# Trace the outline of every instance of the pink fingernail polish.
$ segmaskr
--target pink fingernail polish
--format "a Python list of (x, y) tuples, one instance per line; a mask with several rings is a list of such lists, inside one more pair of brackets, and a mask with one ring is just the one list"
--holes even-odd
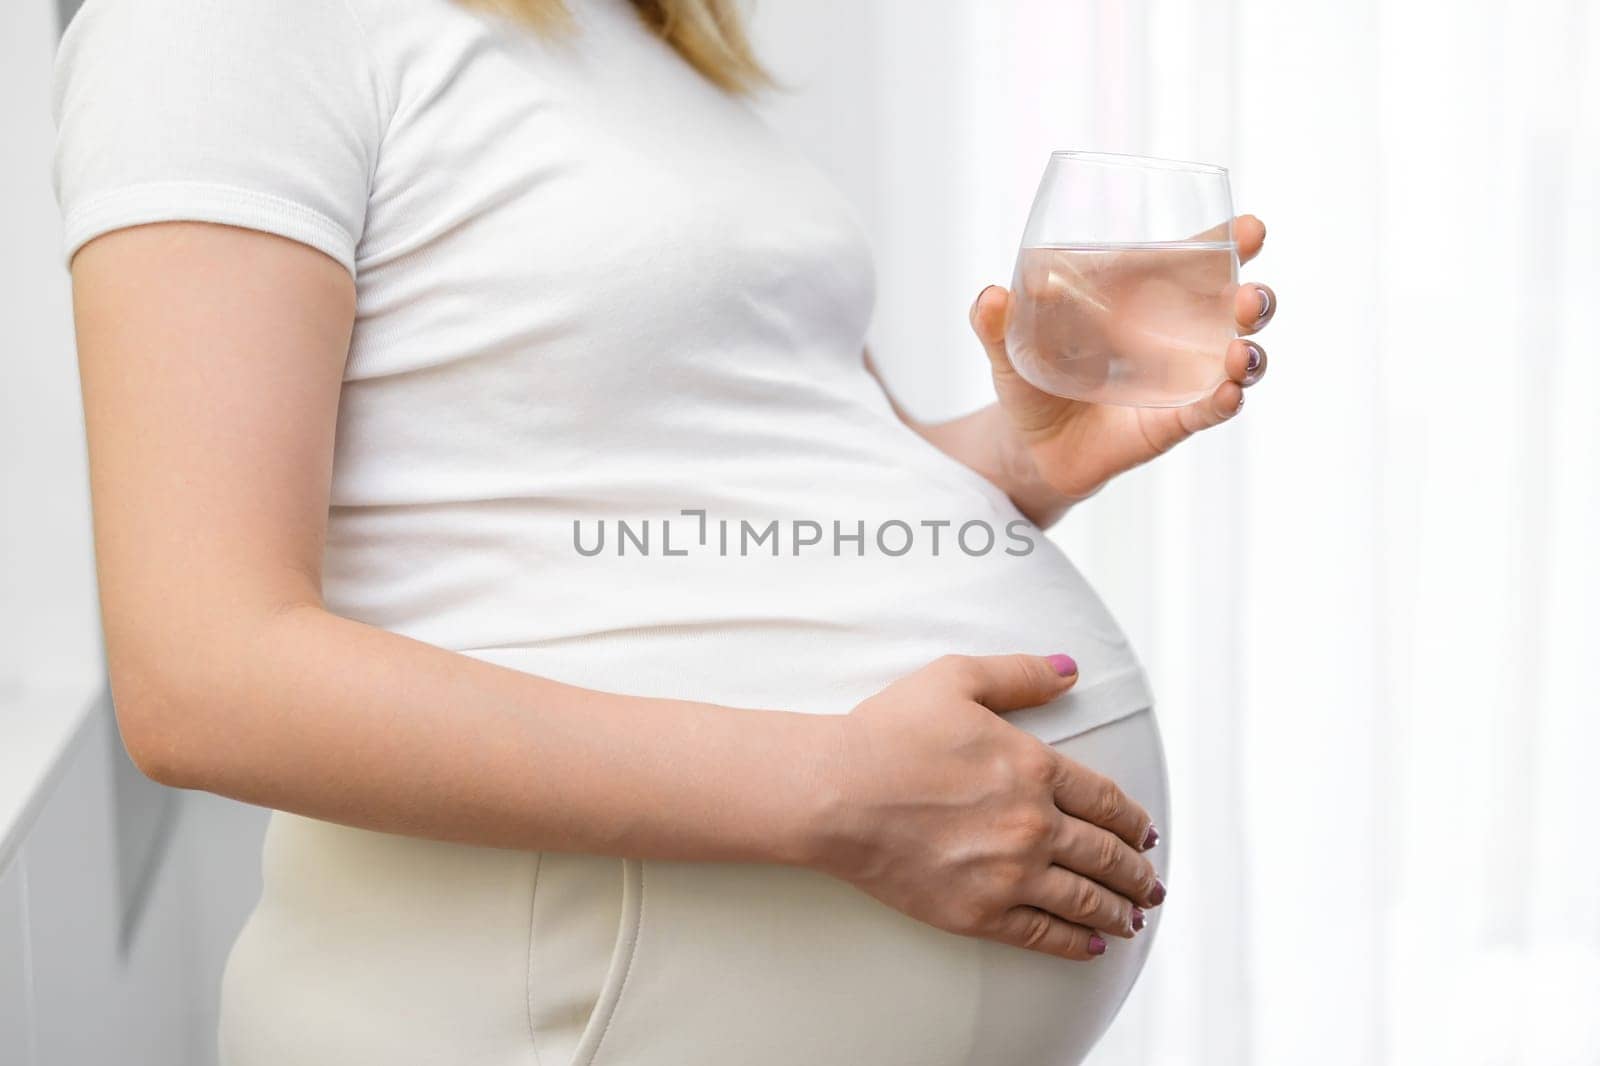
[(1069, 656), (1065, 654), (1054, 654), (1047, 657), (1047, 660), (1058, 675), (1064, 677), (1072, 676), (1078, 672), (1078, 667), (1075, 661)]
[(1164, 885), (1160, 879), (1156, 879), (1150, 893), (1150, 902), (1152, 906), (1158, 906), (1165, 900), (1167, 892)]
[(1246, 342), (1248, 353), (1246, 369), (1248, 373), (1252, 373), (1259, 369), (1262, 361), (1263, 353), (1259, 346), (1255, 345), (1254, 343)]
[(1272, 310), (1273, 304), (1273, 300), (1271, 292), (1264, 287), (1258, 287), (1257, 291), (1260, 308), (1258, 314), (1258, 321), (1267, 317)]
[(1150, 850), (1158, 844), (1161, 836), (1153, 824), (1148, 828), (1142, 844), (1142, 850)]
[(1134, 932), (1142, 931), (1146, 924), (1146, 916), (1144, 911), (1136, 907), (1131, 910), (1131, 926)]
[(1090, 955), (1095, 956), (1103, 955), (1107, 949), (1107, 944), (1104, 938), (1097, 934), (1095, 934), (1090, 937), (1088, 944), (1088, 951)]

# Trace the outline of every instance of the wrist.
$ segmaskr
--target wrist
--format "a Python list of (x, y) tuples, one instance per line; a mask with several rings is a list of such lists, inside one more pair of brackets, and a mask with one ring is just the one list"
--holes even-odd
[(1054, 523), (1072, 506), (1080, 500), (1057, 489), (1042, 473), (1031, 444), (1002, 405), (995, 403), (985, 410), (994, 472), (990, 479), (1006, 493), (1016, 507), (1040, 528), (1046, 528)]
[(837, 875), (849, 853), (860, 846), (852, 814), (855, 767), (851, 753), (848, 715), (810, 715), (797, 733), (793, 763), (794, 800), (787, 807), (777, 862)]

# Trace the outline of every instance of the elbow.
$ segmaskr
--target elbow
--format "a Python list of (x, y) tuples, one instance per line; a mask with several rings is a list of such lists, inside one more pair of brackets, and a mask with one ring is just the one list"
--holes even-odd
[(187, 769), (187, 764), (180, 759), (167, 739), (150, 736), (146, 730), (130, 731), (119, 711), (118, 720), (125, 747), (134, 765), (145, 777), (159, 784), (174, 788), (192, 788), (197, 787)]
[(114, 710), (123, 745), (136, 768), (153, 781), (174, 788), (202, 790), (229, 795), (257, 775), (259, 746), (241, 742), (243, 737), (260, 735), (259, 724), (251, 719), (265, 686), (271, 687), (280, 666), (266, 659), (265, 645), (275, 643), (252, 618), (246, 623), (214, 622), (197, 637), (198, 623), (169, 628), (108, 625), (106, 636), (107, 666)]
[(170, 687), (154, 683), (147, 673), (112, 667), (111, 690), (116, 720), (123, 744), (131, 760), (140, 772), (153, 781), (174, 788), (198, 788), (197, 724), (192, 702), (176, 697)]

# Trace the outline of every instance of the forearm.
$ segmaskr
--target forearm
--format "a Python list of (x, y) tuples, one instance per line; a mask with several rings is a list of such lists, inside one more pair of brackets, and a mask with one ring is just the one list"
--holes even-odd
[(999, 404), (991, 404), (967, 415), (941, 423), (908, 423), (918, 433), (943, 452), (977, 472), (1006, 493), (1018, 510), (1041, 528), (1047, 528), (1058, 520), (1074, 502), (1063, 496), (1041, 478)]
[(864, 351), (863, 358), (867, 370), (877, 381), (898, 418), (931, 444), (984, 477), (1006, 494), (1020, 511), (1041, 528), (1047, 528), (1060, 518), (1074, 501), (1063, 496), (1042, 479), (1013, 427), (998, 404), (991, 404), (967, 415), (941, 423), (925, 423), (916, 419), (898, 403), (868, 351)]
[(804, 863), (810, 858), (831, 718), (601, 693), (519, 673), (347, 620), (310, 605), (281, 611), (217, 637), (189, 659), (211, 664), (164, 671), (121, 669), (113, 653), (113, 678), (131, 747), (155, 774), (174, 783), (347, 825), (399, 834), (498, 847), (576, 851), (668, 859)]

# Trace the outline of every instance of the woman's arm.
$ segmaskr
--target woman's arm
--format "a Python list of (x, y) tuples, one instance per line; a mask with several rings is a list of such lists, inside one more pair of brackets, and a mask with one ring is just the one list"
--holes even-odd
[(474, 844), (672, 859), (777, 862), (821, 869), (937, 927), (1082, 960), (1099, 952), (1094, 931), (1133, 936), (1137, 911), (1165, 895), (1142, 851), (1155, 840), (1147, 814), (1112, 783), (1003, 722), (996, 713), (1054, 700), (1077, 680), (1066, 656), (950, 657), (895, 683), (844, 716), (817, 716), (624, 696), (582, 689), (492, 665), (332, 615), (320, 602), (320, 572), (339, 390), (352, 327), (355, 291), (347, 272), (317, 251), (274, 236), (207, 224), (163, 223), (114, 232), (88, 243), (74, 260), (74, 299), (87, 422), (103, 619), (118, 720), (134, 761), (154, 779), (367, 829)]
[(1073, 501), (1066, 499), (1039, 475), (1022, 439), (1000, 405), (993, 403), (961, 417), (938, 423), (927, 423), (917, 420), (896, 401), (872, 359), (870, 350), (863, 355), (868, 371), (878, 380), (896, 414), (903, 423), (934, 446), (986, 478), (1009, 497), (1017, 509), (1041, 529), (1047, 528), (1062, 516)]
[(339, 388), (352, 325), (355, 292), (347, 271), (315, 251), (281, 238), (204, 224), (163, 224), (115, 232), (87, 245), (73, 262), (75, 309), (89, 439), (97, 552), (107, 653), (120, 726), (137, 765), (160, 781), (371, 829), (479, 844), (689, 858), (795, 862), (805, 860), (822, 796), (819, 762), (826, 718), (627, 697), (585, 690), (484, 663), (333, 615), (321, 605), (319, 578)]
[(943, 423), (922, 423), (901, 406), (867, 351), (861, 353), (870, 374), (876, 378), (899, 419), (935, 448), (989, 479), (1037, 528), (1050, 528), (1072, 503), (1042, 478), (1002, 407), (996, 403)]

